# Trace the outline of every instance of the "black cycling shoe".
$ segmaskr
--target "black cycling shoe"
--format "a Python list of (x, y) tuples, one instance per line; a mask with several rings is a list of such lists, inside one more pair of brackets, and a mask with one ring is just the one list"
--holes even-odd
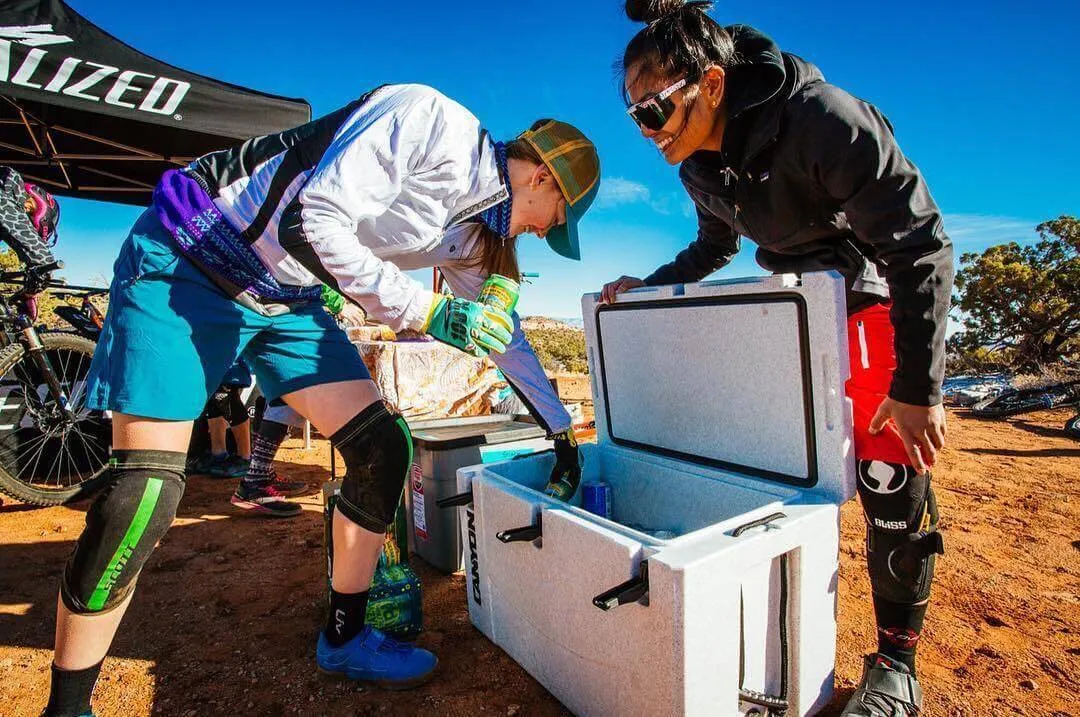
[(874, 653), (864, 657), (864, 671), (861, 681), (842, 713), (840, 717), (917, 717), (921, 713), (923, 701), (922, 691), (916, 679), (907, 666), (879, 653)]

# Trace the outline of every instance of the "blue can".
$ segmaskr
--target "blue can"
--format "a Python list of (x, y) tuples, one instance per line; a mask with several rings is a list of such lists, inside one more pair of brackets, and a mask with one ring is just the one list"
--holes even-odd
[(612, 492), (610, 484), (602, 481), (590, 481), (582, 484), (582, 506), (586, 511), (604, 518), (611, 519), (612, 515)]

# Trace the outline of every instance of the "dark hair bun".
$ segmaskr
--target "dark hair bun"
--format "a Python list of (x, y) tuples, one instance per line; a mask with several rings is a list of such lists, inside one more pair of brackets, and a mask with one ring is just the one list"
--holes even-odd
[(704, 12), (713, 4), (707, 1), (695, 0), (625, 0), (625, 11), (628, 18), (633, 22), (651, 23), (671, 14), (686, 9), (695, 9)]

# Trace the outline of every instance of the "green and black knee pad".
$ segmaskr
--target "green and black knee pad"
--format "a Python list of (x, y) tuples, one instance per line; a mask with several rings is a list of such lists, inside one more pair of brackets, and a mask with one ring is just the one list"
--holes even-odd
[(184, 490), (185, 453), (145, 450), (114, 450), (110, 462), (111, 479), (107, 487), (97, 498), (87, 514), (86, 525), (66, 566), (61, 585), (61, 597), (68, 610), (80, 614), (105, 612), (121, 603), (132, 589), (141, 570), (157, 543), (171, 525)]
[(403, 417), (388, 410), (381, 401), (367, 407), (333, 435), (332, 441), (343, 457), (346, 467), (340, 498), (336, 505), (344, 516), (366, 530), (382, 534), (393, 520), (413, 459), (413, 446), (411, 433)]

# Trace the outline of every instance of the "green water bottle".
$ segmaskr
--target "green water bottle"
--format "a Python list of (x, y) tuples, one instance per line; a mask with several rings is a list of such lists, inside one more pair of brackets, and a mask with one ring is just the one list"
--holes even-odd
[(519, 283), (505, 276), (491, 273), (485, 281), (477, 297), (477, 302), (500, 309), (507, 314), (512, 314), (518, 302), (520, 289)]

